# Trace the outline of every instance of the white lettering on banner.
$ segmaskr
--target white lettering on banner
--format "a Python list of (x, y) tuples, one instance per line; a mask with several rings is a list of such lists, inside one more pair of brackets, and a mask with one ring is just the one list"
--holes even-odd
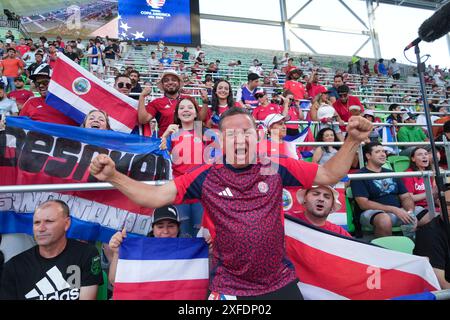
[(17, 213), (32, 213), (39, 204), (50, 199), (56, 199), (64, 201), (68, 204), (72, 216), (84, 221), (89, 222), (98, 223), (103, 226), (113, 229), (118, 230), (125, 226), (128, 232), (144, 235), (148, 234), (151, 228), (151, 216), (143, 215), (134, 213), (121, 209), (106, 205), (93, 201), (69, 195), (47, 192), (33, 192), (31, 193), (0, 193), (0, 211), (14, 211)]
[(425, 187), (424, 183), (421, 184), (415, 183), (415, 186), (414, 187), (416, 191), (425, 191)]

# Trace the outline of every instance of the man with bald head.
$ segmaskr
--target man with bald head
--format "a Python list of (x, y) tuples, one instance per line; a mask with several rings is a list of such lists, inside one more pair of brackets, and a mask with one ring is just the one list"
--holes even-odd
[(58, 200), (48, 200), (37, 207), (33, 216), (33, 234), (37, 245), (13, 258), (5, 264), (0, 285), (0, 299), (17, 300), (96, 300), (98, 286), (103, 283), (100, 257), (95, 247), (72, 239), (67, 239), (66, 233), (71, 223), (69, 208), (65, 202)]

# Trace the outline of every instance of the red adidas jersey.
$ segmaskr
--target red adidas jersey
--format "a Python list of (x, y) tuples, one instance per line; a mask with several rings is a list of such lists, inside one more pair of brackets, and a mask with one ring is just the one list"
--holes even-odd
[(27, 116), (36, 121), (53, 123), (66, 125), (79, 126), (79, 124), (59, 111), (52, 107), (46, 104), (45, 98), (41, 97), (35, 97), (27, 100), (23, 107), (18, 114), (21, 116)]
[(181, 130), (177, 133), (173, 134), (169, 137), (171, 146), (172, 164), (173, 176), (177, 177), (204, 163), (203, 158), (205, 148), (201, 135), (196, 134), (193, 130), (186, 131)]
[(170, 124), (173, 124), (174, 118), (175, 109), (177, 102), (186, 96), (181, 96), (177, 99), (170, 99), (164, 96), (165, 97), (155, 99), (146, 105), (146, 110), (158, 121), (159, 131), (159, 137), (161, 137), (164, 133)]
[(210, 222), (209, 228), (214, 240), (210, 281), (210, 290), (221, 294), (241, 296), (251, 296), (260, 295), (277, 290), (285, 286), (296, 278), (295, 272), (285, 253), (282, 199), (283, 186), (312, 187), (318, 168), (317, 164), (286, 158), (274, 159), (265, 164), (254, 164), (242, 169), (237, 169), (225, 164), (204, 165), (174, 180), (177, 190), (176, 205), (188, 199), (200, 199), (204, 209), (204, 220)]

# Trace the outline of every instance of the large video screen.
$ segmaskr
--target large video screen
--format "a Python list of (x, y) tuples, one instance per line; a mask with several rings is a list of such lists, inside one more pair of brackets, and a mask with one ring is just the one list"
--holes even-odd
[(177, 45), (196, 46), (200, 44), (199, 0), (1, 0), (0, 8), (6, 8), (20, 17), (22, 25), (31, 36), (45, 35), (49, 37), (60, 35), (67, 38), (90, 38), (98, 36), (150, 42), (157, 42), (162, 39), (167, 45)]
[(119, 0), (118, 5), (118, 10), (119, 14), (118, 25), (119, 38), (129, 40), (137, 40), (149, 42), (157, 42), (161, 40), (169, 44), (194, 45), (199, 44), (199, 21), (198, 1), (186, 0)]

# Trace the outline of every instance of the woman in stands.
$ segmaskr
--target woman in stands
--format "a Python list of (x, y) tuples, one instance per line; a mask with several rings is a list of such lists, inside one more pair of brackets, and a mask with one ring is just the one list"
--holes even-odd
[[(299, 121), (304, 120), (303, 112), (300, 109), (300, 100), (292, 99), (289, 106), (288, 113), (288, 114), (290, 121)], [(299, 124), (288, 124), (286, 125), (287, 131), (287, 135), (294, 136), (298, 135), (300, 133), (299, 130)], [(293, 93), (289, 90), (285, 90), (282, 97), (286, 98), (291, 95), (293, 96)]]
[(264, 121), (264, 125), (267, 130), (267, 140), (261, 141), (259, 147), (259, 151), (262, 155), (267, 152), (267, 155), (272, 157), (276, 156), (293, 158), (297, 160), (301, 158), (301, 154), (297, 153), (297, 148), (295, 144), (284, 140), (286, 136), (287, 130), (286, 126), (285, 121), (289, 120), (289, 116), (287, 116), (277, 113), (267, 115)]
[[(337, 153), (338, 149), (332, 146), (320, 146), (315, 149), (312, 160), (313, 163), (317, 163), (320, 165), (324, 164)], [(329, 128), (324, 128), (317, 133), (316, 140), (318, 142), (326, 142), (328, 143), (333, 142), (340, 142), (339, 138), (333, 129)]]
[(231, 107), (235, 106), (235, 102), (234, 102), (231, 84), (226, 80), (218, 80), (214, 85), (212, 90), (211, 99), (211, 108), (208, 107), (209, 99), (206, 91), (202, 91), (202, 96), (203, 106), (200, 112), (199, 116), (200, 120), (205, 123), (206, 127), (214, 129), (218, 129), (218, 124), (221, 114), (223, 113)]
[(111, 130), (109, 119), (107, 113), (101, 110), (91, 110), (86, 116), (81, 126), (81, 127), (86, 128), (91, 128), (103, 130)]
[[(199, 120), (199, 107), (195, 99), (191, 97), (185, 97), (176, 104), (173, 124), (170, 125), (161, 137), (161, 143), (160, 150), (168, 150), (172, 156), (172, 169), (174, 178), (180, 176), (194, 168), (204, 163), (204, 151), (211, 149), (204, 146), (202, 127), (198, 133), (194, 128), (194, 123)], [(182, 232), (195, 236), (199, 231), (203, 213), (203, 208), (199, 202), (195, 201), (176, 206), (180, 213), (181, 227)]]
[[(429, 207), (426, 198), (425, 185), (423, 177), (404, 177), (402, 179), (404, 184), (408, 191), (411, 195), (414, 201), (416, 206), (420, 206), (425, 208)], [(429, 153), (424, 147), (415, 147), (411, 153), (410, 158), (410, 167), (405, 171), (407, 172), (426, 171), (431, 170), (430, 158)], [(437, 189), (433, 179), (432, 181), (432, 186), (433, 195), (437, 200)], [(435, 201), (436, 205), (440, 201)]]

